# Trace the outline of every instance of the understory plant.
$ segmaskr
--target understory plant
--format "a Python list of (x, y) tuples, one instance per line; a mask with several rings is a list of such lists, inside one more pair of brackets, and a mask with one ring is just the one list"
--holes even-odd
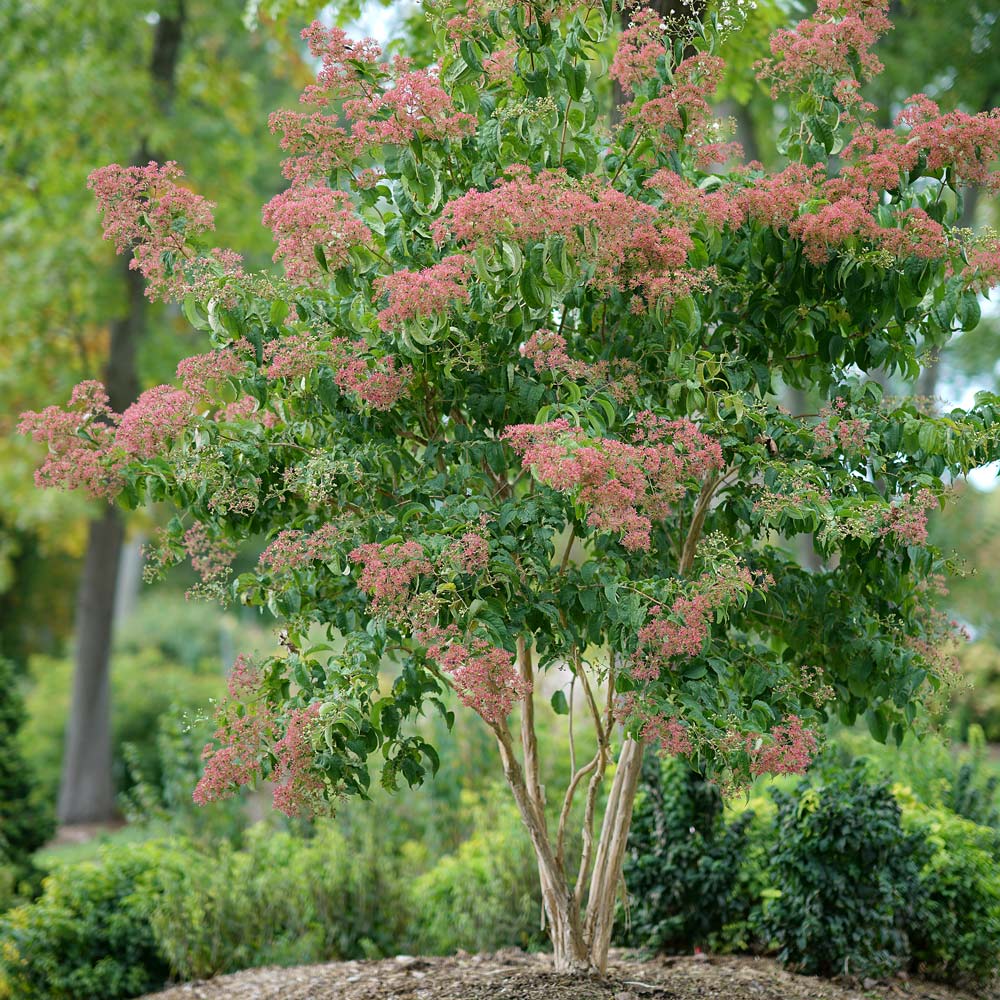
[[(78, 385), (67, 406), (24, 415), (22, 430), (48, 445), (39, 484), (82, 488), (128, 507), (167, 502), (178, 512), (154, 547), (153, 568), (191, 559), (205, 595), (268, 609), (284, 622), (280, 655), (235, 663), (195, 799), (208, 802), (266, 777), (282, 811), (316, 811), (381, 785), (419, 784), (439, 766), (419, 717), (437, 711), (450, 723), (455, 698), (487, 726), (533, 849), (557, 969), (604, 970), (642, 760), (647, 751), (686, 757), (727, 791), (761, 774), (804, 771), (830, 712), (896, 741), (950, 676), (953, 627), (935, 607), (945, 563), (927, 540), (927, 515), (947, 498), (946, 482), (997, 458), (998, 398), (980, 393), (971, 407), (942, 413), (883, 392), (884, 375), (915, 379), (926, 354), (979, 321), (979, 295), (1000, 279), (1000, 246), (958, 228), (962, 191), (974, 184), (995, 192), (1000, 115), (941, 114), (926, 96), (914, 96), (886, 128), (858, 90), (880, 67), (871, 47), (888, 28), (888, 0), (820, 0), (815, 16), (776, 34), (760, 72), (784, 118), (779, 169), (743, 163), (712, 111), (725, 35), (738, 29), (747, 4), (710, 4), (700, 19), (595, 1), (520, 0), (502, 7), (475, 0), (460, 10), (431, 7), (439, 48), (434, 66), (422, 69), (316, 22), (303, 33), (319, 69), (299, 108), (273, 114), (290, 186), (263, 208), (285, 276), (246, 272), (233, 250), (206, 250), (212, 206), (179, 183), (177, 164), (101, 168), (91, 177), (108, 236), (146, 277), (150, 296), (176, 298), (208, 349), (180, 363), (177, 384), (156, 386), (120, 415), (97, 382)], [(569, 714), (570, 771), (562, 788), (542, 786), (536, 712)], [(790, 413), (778, 403), (781, 387), (807, 389), (824, 401), (816, 413)], [(254, 570), (234, 576), (229, 569), (240, 546), (264, 535), (268, 543)], [(610, 131), (599, 98), (609, 72), (625, 99)], [(803, 569), (793, 538), (809, 534), (819, 569)], [(594, 753), (577, 756), (575, 739), (588, 726)]]

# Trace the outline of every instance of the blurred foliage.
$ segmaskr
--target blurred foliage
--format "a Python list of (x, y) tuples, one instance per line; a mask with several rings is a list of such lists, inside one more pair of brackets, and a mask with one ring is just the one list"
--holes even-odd
[(896, 797), (902, 806), (904, 827), (920, 838), (921, 846), (917, 855), (920, 865), (916, 912), (908, 930), (912, 956), (921, 971), (935, 978), (962, 984), (988, 981), (1000, 972), (1000, 867), (997, 863), (1000, 840), (997, 830), (977, 824), (946, 809), (929, 807), (917, 800), (907, 788), (896, 789)]
[(453, 854), (444, 856), (412, 883), (410, 894), (413, 913), (412, 950), (417, 953), (450, 954), (459, 949), (471, 952), (492, 951), (502, 947), (547, 948), (549, 943), (541, 922), (542, 906), (536, 861), (529, 840), (524, 835), (523, 824), (505, 789), (497, 787), (483, 798), (468, 793), (463, 797), (462, 811), (472, 822), (472, 832)]

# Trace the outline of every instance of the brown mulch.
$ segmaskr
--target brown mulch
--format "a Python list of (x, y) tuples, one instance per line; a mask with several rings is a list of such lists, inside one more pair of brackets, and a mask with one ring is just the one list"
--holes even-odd
[(288, 968), (255, 969), (200, 982), (184, 984), (145, 998), (159, 1000), (730, 1000), (975, 1000), (997, 1000), (997, 995), (972, 994), (915, 979), (850, 986), (787, 972), (771, 959), (702, 955), (639, 960), (615, 951), (605, 980), (555, 973), (548, 957), (510, 949), (490, 955), (459, 955), (447, 958), (419, 958), (404, 956), (378, 961), (354, 961)]

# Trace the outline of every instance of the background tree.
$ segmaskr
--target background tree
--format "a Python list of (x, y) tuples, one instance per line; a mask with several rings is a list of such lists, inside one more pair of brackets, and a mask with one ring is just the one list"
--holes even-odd
[[(609, 71), (631, 98), (609, 137), (590, 83), (616, 14), (610, 3), (580, 7), (525, 3), (504, 11), (436, 10), (440, 60), (435, 74), (315, 23), (304, 34), (321, 69), (302, 110), (275, 113), (291, 187), (264, 206), (287, 279), (245, 274), (229, 252), (204, 252), (211, 207), (177, 183), (177, 167), (104, 167), (91, 176), (109, 240), (129, 248), (154, 294), (176, 296), (213, 348), (180, 363), (180, 386), (155, 386), (119, 415), (98, 382), (78, 385), (68, 408), (25, 415), (22, 430), (50, 444), (40, 480), (116, 497), (127, 506), (168, 499), (179, 511), (158, 544), (162, 567), (189, 557), (211, 593), (266, 607), (287, 622), (281, 656), (237, 662), (196, 800), (209, 801), (263, 776), (274, 781), (276, 805), (290, 814), (369, 789), (378, 758), (384, 787), (420, 783), (438, 760), (417, 720), (425, 709), (452, 719), (448, 693), (478, 713), (495, 737), (505, 777), (533, 843), (557, 967), (604, 969), (644, 744), (687, 759), (728, 789), (761, 774), (803, 771), (817, 746), (815, 727), (835, 711), (846, 724), (864, 716), (876, 738), (898, 740), (948, 675), (951, 628), (933, 606), (942, 559), (927, 541), (927, 514), (946, 497), (945, 481), (996, 457), (996, 396), (940, 417), (885, 394), (872, 372), (917, 374), (919, 351), (979, 321), (978, 294), (1000, 278), (999, 247), (956, 228), (958, 187), (997, 184), (989, 168), (1000, 150), (1000, 115), (943, 114), (924, 97), (909, 103), (895, 128), (881, 129), (857, 88), (880, 67), (871, 47), (889, 26), (878, 0), (823, 0), (815, 18), (776, 34), (762, 75), (785, 108), (780, 171), (719, 167), (729, 155), (709, 105), (724, 70), (714, 50), (746, 13), (739, 2), (708, 11), (704, 24), (634, 11)], [(546, 708), (587, 718), (597, 752), (572, 766), (562, 798), (542, 787), (535, 715)], [(827, 400), (818, 415), (790, 415), (774, 395), (779, 381)], [(271, 540), (254, 571), (226, 580), (237, 546), (264, 533)], [(824, 568), (809, 573), (779, 539), (810, 532)], [(575, 814), (582, 846), (572, 851), (567, 833)]]
[[(13, 416), (27, 405), (66, 391), (75, 380), (101, 374), (116, 408), (129, 406), (150, 371), (162, 378), (183, 353), (184, 332), (173, 314), (146, 302), (141, 275), (112, 259), (86, 206), (85, 176), (100, 163), (123, 158), (134, 164), (177, 155), (197, 168), (207, 194), (228, 197), (219, 219), (220, 228), (249, 252), (262, 249), (264, 235), (256, 218), (242, 208), (266, 195), (276, 160), (266, 134), (266, 111), (285, 91), (280, 75), (295, 74), (301, 65), (295, 52), (240, 28), (241, 3), (206, 4), (193, 0), (166, 0), (151, 5), (64, 3), (56, 14), (32, 4), (14, 4), (0, 18), (0, 31), (5, 39), (4, 90), (8, 96), (0, 115), (4, 143), (3, 266), (16, 279), (16, 292), (0, 303), (3, 350), (9, 388), (0, 454), (7, 475), (25, 469), (24, 447), (12, 441)], [(108, 677), (112, 621), (124, 533), (122, 514), (112, 506), (93, 506), (85, 537), (74, 523), (83, 513), (79, 504), (53, 512), (51, 504), (25, 503), (23, 486), (5, 494), (0, 516), (20, 579), (7, 581), (7, 603), (39, 601), (31, 589), (31, 553), (39, 548), (50, 561), (61, 550), (82, 555), (75, 620), (76, 673), (58, 814), (63, 822), (106, 820), (114, 814)], [(9, 652), (22, 654), (46, 637), (6, 636)], [(60, 607), (59, 587), (44, 591), (44, 600)]]

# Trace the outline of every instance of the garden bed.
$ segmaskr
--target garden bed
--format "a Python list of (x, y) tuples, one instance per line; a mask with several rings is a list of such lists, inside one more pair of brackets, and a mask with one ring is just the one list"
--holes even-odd
[(707, 957), (699, 955), (640, 961), (620, 951), (613, 956), (607, 981), (554, 973), (548, 957), (509, 950), (490, 955), (462, 955), (446, 958), (417, 958), (405, 956), (378, 961), (355, 961), (296, 967), (256, 969), (177, 987), (149, 996), (147, 1000), (270, 1000), (539, 1000), (776, 1000), (987, 1000), (983, 993), (971, 994), (915, 979), (855, 987), (789, 973), (772, 960), (733, 956)]

